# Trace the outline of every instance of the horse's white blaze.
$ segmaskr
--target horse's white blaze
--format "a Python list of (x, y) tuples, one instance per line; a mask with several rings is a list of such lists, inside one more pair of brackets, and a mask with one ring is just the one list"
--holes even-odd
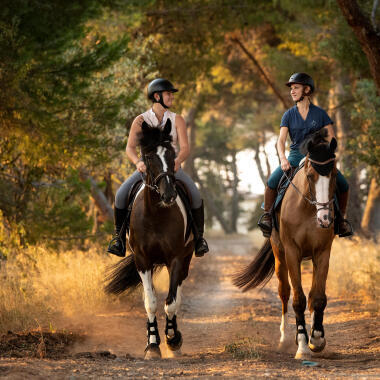
[[(167, 305), (167, 304), (164, 305), (165, 312), (169, 319), (172, 319), (174, 315), (176, 315), (178, 312), (181, 302), (181, 286), (178, 286), (177, 288), (177, 292), (176, 297), (173, 301), (173, 302)], [(174, 331), (172, 329), (168, 329), (168, 334), (169, 336), (173, 336), (174, 335)]]
[(280, 343), (284, 343), (287, 338), (286, 334), (288, 327), (288, 314), (286, 313), (284, 314), (282, 314), (282, 319), (280, 327), (281, 336), (280, 339)]
[[(161, 160), (163, 165), (163, 171), (166, 172), (168, 167), (165, 158), (165, 153), (167, 149), (165, 147), (159, 146), (157, 149), (157, 154)], [(169, 184), (169, 179), (166, 175), (165, 178), (166, 180)]]
[[(151, 271), (147, 270), (149, 271), (143, 272), (138, 272), (142, 280), (144, 291), (144, 303), (148, 318), (151, 323), (154, 322), (156, 310), (157, 310), (157, 301), (154, 289), (153, 288)], [(150, 335), (149, 343), (157, 343), (156, 336)], [(153, 327), (150, 331), (154, 331)]]
[[(326, 176), (323, 176), (319, 175), (319, 177), (315, 184), (316, 194), (316, 199), (318, 203), (327, 203), (329, 200), (329, 186), (330, 178)], [(326, 226), (330, 225), (329, 216), (329, 210), (327, 209), (320, 209), (317, 213), (317, 217), (322, 224)]]

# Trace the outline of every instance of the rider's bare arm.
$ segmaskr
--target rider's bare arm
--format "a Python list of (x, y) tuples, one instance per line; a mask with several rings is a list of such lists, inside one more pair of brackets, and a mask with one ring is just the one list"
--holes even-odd
[(136, 165), (137, 170), (143, 172), (146, 170), (145, 165), (140, 159), (138, 156), (137, 151), (137, 147), (138, 143), (137, 138), (139, 132), (141, 132), (141, 126), (143, 121), (143, 117), (139, 114), (134, 120), (131, 127), (126, 148), (126, 153), (128, 158), (132, 163)]
[(177, 171), (180, 167), (181, 163), (184, 162), (189, 155), (190, 151), (189, 146), (187, 133), (185, 120), (184, 120), (182, 116), (178, 115), (176, 115), (176, 119), (175, 123), (177, 131), (178, 140), (179, 146), (179, 152), (177, 157), (175, 161), (175, 171)]
[(285, 153), (285, 149), (286, 141), (288, 133), (288, 128), (286, 127), (281, 127), (280, 130), (280, 134), (277, 143), (277, 149), (279, 156), (282, 170), (286, 171), (286, 170), (290, 169), (290, 165), (286, 157)]

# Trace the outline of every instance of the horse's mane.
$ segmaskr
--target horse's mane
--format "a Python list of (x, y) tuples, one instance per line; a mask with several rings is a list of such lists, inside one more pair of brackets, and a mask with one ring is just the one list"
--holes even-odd
[(310, 134), (309, 134), (301, 144), (299, 150), (303, 155), (307, 155), (310, 151), (310, 149), (318, 145), (324, 144), (328, 144), (328, 140), (327, 139), (328, 133), (327, 129), (323, 128), (318, 131)]
[[(150, 126), (144, 121), (142, 125), (142, 131), (138, 135), (138, 142), (141, 148), (142, 152), (146, 153), (151, 151), (155, 149), (156, 147), (160, 146), (164, 146), (168, 148), (172, 148), (171, 141), (172, 143), (172, 137), (170, 133), (171, 124), (169, 119), (164, 129), (159, 128)], [(169, 121), (169, 133), (167, 127)]]

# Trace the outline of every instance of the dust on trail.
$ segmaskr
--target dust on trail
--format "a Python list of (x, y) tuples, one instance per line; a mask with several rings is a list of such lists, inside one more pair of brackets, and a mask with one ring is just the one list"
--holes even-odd
[[(38, 378), (132, 378), (187, 377), (201, 378), (216, 377), (270, 377), (274, 378), (295, 377), (311, 378), (362, 377), (380, 377), (379, 358), (380, 347), (379, 322), (376, 313), (357, 302), (329, 297), (325, 317), (327, 344), (325, 351), (319, 356), (312, 356), (311, 360), (318, 363), (318, 367), (306, 367), (293, 358), (297, 347), (293, 342), (287, 352), (278, 352), (277, 347), (281, 317), (281, 304), (277, 294), (277, 278), (273, 278), (263, 290), (242, 293), (231, 284), (231, 274), (250, 261), (258, 247), (247, 236), (238, 236), (228, 239), (214, 239), (210, 241), (211, 252), (203, 258), (193, 260), (189, 276), (183, 287), (183, 300), (177, 323), (183, 335), (182, 357), (147, 362), (142, 359), (146, 342), (145, 329), (146, 315), (142, 299), (137, 296), (133, 305), (129, 303), (117, 310), (94, 316), (88, 320), (85, 326), (88, 339), (74, 347), (71, 356), (58, 359), (14, 358), (0, 358), (0, 376), (15, 379)], [(166, 292), (161, 291), (166, 280), (163, 274), (159, 279), (158, 306), (157, 319), (162, 339), (165, 317), (163, 309)], [(303, 268), (305, 293), (309, 291), (311, 280), (311, 266), (307, 263)], [(290, 306), (290, 317), (292, 336), (295, 330), (294, 315)], [(94, 353), (101, 351), (109, 351), (116, 356), (102, 356)], [(162, 354), (166, 356), (165, 344), (161, 344)], [(94, 354), (80, 354), (87, 351)], [(307, 313), (307, 323), (311, 319)]]

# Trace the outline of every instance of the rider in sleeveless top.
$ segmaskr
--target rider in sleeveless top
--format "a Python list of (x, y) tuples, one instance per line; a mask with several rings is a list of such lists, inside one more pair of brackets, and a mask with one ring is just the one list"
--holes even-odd
[[(277, 193), (277, 188), (283, 173), (293, 167), (297, 167), (304, 156), (297, 150), (308, 134), (318, 131), (323, 128), (327, 128), (329, 141), (334, 137), (333, 122), (327, 114), (322, 108), (316, 106), (310, 101), (310, 97), (315, 88), (313, 79), (308, 74), (302, 73), (294, 73), (286, 84), (291, 89), (290, 92), (292, 99), (296, 104), (285, 112), (282, 118), (280, 128), (280, 135), (277, 144), (277, 148), (281, 164), (269, 177), (264, 196), (264, 213), (259, 220), (258, 224), (265, 236), (270, 236), (272, 229), (272, 221), (271, 210), (276, 199)], [(341, 217), (338, 222), (338, 233), (340, 237), (350, 236), (353, 234), (351, 225), (344, 217), (347, 207), (349, 186), (346, 180), (338, 169), (336, 182), (337, 184), (337, 194)], [(288, 133), (292, 142), (288, 159), (285, 155), (285, 145)]]
[(136, 167), (136, 171), (121, 185), (116, 194), (114, 212), (115, 230), (113, 238), (110, 243), (107, 251), (122, 257), (125, 255), (126, 231), (121, 229), (127, 214), (127, 198), (130, 191), (134, 184), (141, 179), (142, 173), (146, 173), (146, 167), (142, 159), (138, 157), (137, 150), (138, 143), (137, 139), (143, 121), (153, 127), (162, 128), (165, 124), (168, 118), (171, 120), (172, 128), (171, 132), (173, 146), (176, 153), (175, 166), (175, 177), (183, 182), (189, 190), (192, 199), (191, 210), (196, 229), (195, 255), (199, 257), (208, 252), (208, 246), (206, 241), (203, 236), (204, 230), (204, 208), (202, 199), (200, 193), (192, 179), (181, 169), (181, 164), (185, 161), (189, 154), (189, 148), (188, 139), (185, 121), (182, 116), (174, 113), (169, 110), (173, 102), (174, 97), (174, 93), (178, 91), (171, 82), (165, 79), (159, 78), (152, 81), (148, 87), (148, 97), (153, 103), (152, 108), (135, 118), (132, 124), (127, 144), (126, 151), (128, 158)]

